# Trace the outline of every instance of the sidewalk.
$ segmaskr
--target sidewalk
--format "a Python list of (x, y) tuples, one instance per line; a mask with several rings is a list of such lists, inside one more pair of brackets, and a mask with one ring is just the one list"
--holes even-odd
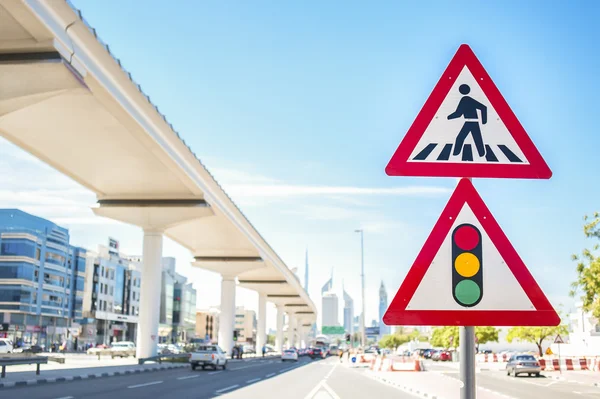
[[(460, 394), (460, 381), (456, 379), (437, 372), (378, 372), (366, 371), (365, 375), (384, 383), (391, 385), (405, 392), (428, 399), (458, 399)], [(506, 399), (503, 395), (489, 390), (477, 387), (477, 398), (482, 399)]]
[(107, 377), (137, 373), (148, 372), (153, 372), (178, 368), (190, 367), (187, 363), (174, 363), (152, 364), (148, 363), (143, 365), (123, 365), (119, 366), (109, 365), (94, 367), (77, 367), (62, 365), (62, 367), (51, 369), (41, 369), (40, 375), (36, 375), (34, 371), (15, 371), (15, 369), (22, 366), (13, 366), (7, 367), (6, 377), (0, 380), (0, 388), (6, 388), (15, 386), (68, 381), (86, 379)]

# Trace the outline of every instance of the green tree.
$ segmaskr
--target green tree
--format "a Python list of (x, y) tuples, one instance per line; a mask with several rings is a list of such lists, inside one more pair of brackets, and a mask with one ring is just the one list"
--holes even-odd
[[(447, 348), (452, 346), (457, 348), (459, 345), (459, 326), (446, 326), (444, 327), (438, 327), (433, 330), (430, 342), (433, 346)], [(482, 344), (490, 342), (498, 342), (498, 334), (499, 330), (497, 328), (489, 326), (484, 326), (482, 327), (475, 327), (475, 335), (477, 338), (477, 343)]]
[(276, 336), (273, 334), (268, 334), (267, 337), (267, 344), (271, 345), (275, 345), (276, 341)]
[(410, 341), (410, 337), (407, 335), (401, 335), (393, 334), (391, 335), (386, 335), (382, 337), (378, 344), (380, 348), (387, 348), (394, 349)]
[(539, 355), (543, 356), (542, 344), (545, 339), (554, 337), (558, 334), (566, 335), (568, 332), (568, 327), (564, 325), (560, 325), (555, 327), (514, 327), (509, 330), (506, 340), (510, 343), (516, 339), (527, 342), (535, 343), (538, 348)]
[[(584, 249), (580, 255), (572, 255), (572, 259), (577, 262), (576, 270), (578, 276), (576, 281), (571, 284), (572, 288), (570, 295), (574, 297), (580, 294), (583, 305), (583, 309), (588, 312), (592, 313), (594, 317), (600, 318), (600, 258), (595, 255), (600, 247), (597, 242), (591, 249)], [(583, 230), (586, 238), (591, 238), (600, 239), (600, 212), (595, 212), (592, 218), (585, 216)]]

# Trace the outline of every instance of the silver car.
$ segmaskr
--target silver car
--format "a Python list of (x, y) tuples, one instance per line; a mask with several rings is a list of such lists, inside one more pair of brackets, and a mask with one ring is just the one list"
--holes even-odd
[(528, 374), (531, 376), (540, 377), (541, 367), (539, 363), (534, 356), (525, 354), (518, 354), (512, 356), (509, 360), (506, 367), (507, 375), (511, 375), (516, 378), (518, 374)]

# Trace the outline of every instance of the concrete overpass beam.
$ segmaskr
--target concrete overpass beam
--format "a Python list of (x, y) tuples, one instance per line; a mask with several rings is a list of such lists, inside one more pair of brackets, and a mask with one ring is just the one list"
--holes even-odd
[(267, 343), (266, 330), (266, 295), (262, 293), (259, 293), (258, 304), (257, 330), (256, 354), (261, 354), (263, 346)]
[(136, 354), (137, 358), (143, 358), (157, 355), (157, 350), (159, 319), (160, 300), (162, 268), (161, 266), (162, 256), (163, 232), (160, 230), (144, 230), (143, 247), (143, 266), (141, 272), (140, 304), (138, 330), (137, 335)]
[(283, 305), (277, 305), (277, 309), (276, 334), (276, 348), (279, 352), (283, 352), (284, 340), (284, 330), (283, 332), (284, 326), (284, 309)]
[(223, 274), (222, 276), (221, 289), (221, 311), (219, 321), (218, 343), (222, 349), (231, 354), (234, 343), (233, 338), (233, 334), (235, 322), (236, 305), (235, 304), (236, 289), (235, 276)]

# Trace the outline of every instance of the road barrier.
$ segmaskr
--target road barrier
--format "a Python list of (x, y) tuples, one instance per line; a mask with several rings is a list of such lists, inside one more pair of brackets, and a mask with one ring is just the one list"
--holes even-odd
[(403, 357), (399, 359), (383, 357), (379, 356), (375, 359), (372, 359), (370, 369), (374, 371), (388, 372), (403, 371), (425, 371), (425, 369), (422, 360), (408, 357)]
[(0, 378), (5, 378), (6, 374), (6, 368), (7, 366), (36, 364), (36, 375), (40, 375), (40, 364), (48, 364), (48, 357), (36, 356), (32, 356), (16, 357), (12, 356), (10, 357), (4, 357), (0, 358), (0, 363), (1, 369)]

